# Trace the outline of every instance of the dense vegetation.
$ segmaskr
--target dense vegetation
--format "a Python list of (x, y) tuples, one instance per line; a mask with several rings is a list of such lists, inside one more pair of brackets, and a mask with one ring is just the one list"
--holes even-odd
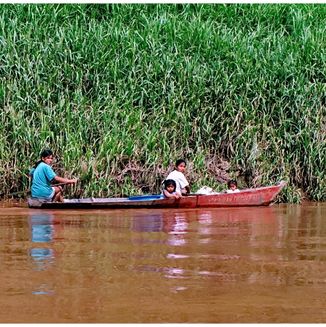
[(236, 177), (241, 187), (272, 184), (283, 179), (289, 183), (280, 200), (294, 202), (304, 198), (321, 201), (325, 200), (326, 134), (325, 108), (326, 104), (326, 5), (264, 4), (257, 5), (187, 4), (152, 5), (148, 4), (89, 4), (85, 5), (65, 4), (1, 4), (0, 9), (0, 111), (0, 193), (5, 194), (28, 189), (27, 173), (43, 148), (50, 148), (58, 155), (54, 168), (61, 175), (80, 177), (80, 182), (69, 195), (98, 196), (158, 192), (162, 180), (177, 158), (182, 157), (188, 160), (188, 176), (194, 190), (204, 185), (222, 190), (227, 179)]

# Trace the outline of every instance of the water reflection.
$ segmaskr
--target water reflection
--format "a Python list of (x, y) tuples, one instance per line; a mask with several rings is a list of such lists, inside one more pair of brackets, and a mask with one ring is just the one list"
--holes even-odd
[[(173, 249), (177, 247), (185, 246), (187, 242), (186, 235), (188, 233), (189, 219), (186, 212), (178, 211), (162, 211), (164, 212), (145, 214), (138, 214), (132, 217), (132, 230), (139, 232), (164, 232), (167, 236), (165, 243), (166, 246)], [(164, 278), (173, 279), (182, 279), (186, 278), (185, 273), (186, 273), (185, 269), (176, 266), (158, 267), (145, 265), (145, 266), (136, 267), (136, 270), (156, 272), (163, 273)], [(172, 252), (169, 252), (164, 255), (169, 260), (185, 259), (189, 257), (189, 255)], [(183, 285), (176, 285), (171, 288), (172, 292), (186, 291), (187, 287)]]
[[(54, 218), (52, 214), (46, 213), (41, 212), (41, 213), (30, 215), (29, 220), (30, 227), (31, 233), (31, 241), (34, 243), (49, 243), (53, 241), (54, 233), (54, 229), (53, 224)], [(48, 247), (42, 246), (36, 246), (31, 248), (29, 253), (35, 264), (35, 270), (43, 270), (47, 269), (48, 265), (52, 263), (54, 258), (54, 253), (53, 249)]]
[[(245, 210), (234, 209), (173, 211), (163, 211), (155, 214), (139, 213), (133, 217), (132, 230), (139, 232), (156, 232), (165, 233), (166, 265), (159, 267), (155, 265), (151, 267), (147, 264), (142, 267), (138, 266), (136, 270), (143, 270), (162, 273), (165, 278), (182, 280), (197, 277), (205, 279), (213, 279), (225, 282), (233, 282), (247, 280), (250, 284), (269, 277), (255, 271), (246, 271), (241, 268), (242, 263), (249, 260), (260, 262), (267, 257), (277, 260), (282, 260), (280, 254), (275, 255), (268, 250), (264, 251), (262, 245), (273, 242), (270, 238), (271, 234), (276, 235), (275, 246), (279, 248), (283, 228), (280, 230), (275, 210), (268, 208), (262, 210), (249, 208)], [(196, 268), (189, 268), (188, 262), (196, 262)], [(186, 285), (178, 285), (172, 288), (186, 289)], [(235, 263), (239, 266), (234, 267)]]
[[(89, 235), (95, 235), (100, 232), (106, 235), (104, 239), (111, 243), (112, 258), (129, 258), (130, 262), (116, 266), (126, 270), (130, 267), (133, 271), (156, 272), (167, 278), (176, 279), (191, 279), (195, 277), (203, 280), (212, 279), (223, 282), (246, 282), (250, 284), (272, 283), (279, 285), (289, 282), (293, 276), (284, 276), (282, 267), (290, 260), (314, 260), (314, 256), (306, 255), (307, 251), (312, 251), (320, 249), (317, 244), (311, 242), (311, 237), (316, 237), (318, 230), (323, 231), (314, 220), (310, 221), (305, 212), (296, 210), (294, 218), (285, 218), (281, 207), (270, 207), (266, 208), (241, 208), (194, 210), (156, 210), (110, 211), (106, 214), (95, 214), (66, 216), (62, 215), (62, 225), (76, 228), (80, 230), (88, 230)], [(44, 235), (53, 235), (53, 230), (49, 229)], [(297, 269), (291, 269), (291, 273), (295, 273)], [(128, 243), (132, 246), (125, 250)], [(291, 242), (291, 238), (295, 238), (295, 242)], [(157, 249), (152, 247), (160, 245)], [(43, 255), (42, 260), (47, 256)]]
[(35, 322), (194, 322), (282, 322), (325, 321), (326, 263), (326, 205), (316, 206), (311, 204), (299, 206), (284, 205), (265, 208), (196, 209), (150, 210), (116, 210), (22, 211), (0, 211), (0, 259), (2, 266), (0, 273), (0, 312), (0, 320)]
[(46, 213), (41, 213), (39, 214), (34, 214), (30, 216), (31, 232), (31, 236), (32, 242), (39, 243), (52, 241), (53, 237), (54, 228), (53, 227), (53, 222), (54, 218), (52, 214)]
[[(34, 271), (43, 271), (48, 270), (50, 266), (54, 263), (55, 253), (53, 249), (49, 245), (54, 239), (55, 232), (54, 225), (54, 215), (44, 212), (34, 214), (30, 215), (29, 220), (31, 240), (36, 245), (30, 249), (29, 254), (34, 264)], [(31, 293), (37, 295), (53, 294), (53, 291), (49, 289), (46, 283), (41, 283)]]
[[(164, 230), (169, 233), (167, 234), (169, 235), (167, 241), (168, 245), (174, 246), (178, 246), (177, 247), (186, 245), (187, 242), (186, 235), (188, 231), (189, 222), (185, 213), (181, 212), (179, 213), (174, 213), (171, 220), (171, 217), (166, 217), (165, 221), (166, 225)], [(171, 255), (174, 255), (174, 258), (178, 258), (176, 254), (168, 254), (167, 257), (171, 257)], [(173, 223), (170, 222), (172, 221)]]
[(32, 248), (30, 251), (30, 255), (33, 259), (35, 262), (36, 266), (36, 270), (45, 270), (47, 267), (47, 263), (52, 263), (52, 259), (54, 258), (54, 254), (53, 249), (43, 248)]
[(137, 214), (137, 212), (136, 212), (132, 219), (132, 230), (138, 232), (158, 232), (162, 231), (163, 227), (163, 216), (161, 213), (149, 212), (151, 213), (145, 215), (143, 214)]

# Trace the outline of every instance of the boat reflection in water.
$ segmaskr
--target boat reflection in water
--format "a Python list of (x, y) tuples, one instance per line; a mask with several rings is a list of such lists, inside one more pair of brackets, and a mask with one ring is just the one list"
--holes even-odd
[(154, 323), (281, 322), (322, 322), (326, 320), (325, 308), (326, 262), (325, 248), (326, 232), (326, 206), (311, 204), (299, 205), (278, 205), (262, 208), (99, 210), (12, 210), (0, 212), (0, 234), (3, 245), (0, 249), (0, 258), (3, 268), (0, 272), (2, 283), (0, 293), (0, 320), (13, 322), (77, 322)]
[[(131, 229), (136, 232), (151, 232), (164, 233), (163, 243), (165, 251), (165, 266), (149, 265), (134, 267), (137, 269), (161, 273), (167, 278), (179, 279), (202, 278), (213, 278), (222, 282), (228, 281), (247, 280), (250, 284), (262, 276), (257, 276), (255, 269), (246, 271), (240, 268), (242, 263), (265, 260), (281, 260), (280, 255), (261, 248), (265, 240), (270, 247), (271, 236), (278, 235), (275, 246), (279, 246), (279, 241), (282, 237), (283, 229), (279, 226), (276, 212), (274, 208), (248, 208), (244, 209), (228, 208), (229, 209), (187, 210), (173, 210), (150, 213), (143, 212), (133, 216)], [(186, 285), (176, 285), (172, 291), (188, 289)], [(235, 269), (238, 262), (239, 266)]]
[[(34, 246), (29, 253), (34, 263), (34, 269), (40, 271), (61, 265), (72, 265), (72, 259), (81, 257), (85, 269), (110, 271), (111, 276), (119, 272), (134, 273), (133, 278), (145, 276), (148, 283), (162, 285), (168, 282), (170, 291), (175, 292), (195, 287), (211, 289), (209, 284), (213, 282), (221, 286), (227, 286), (240, 284), (253, 286), (268, 285), (278, 286), (304, 282), (301, 271), (306, 269), (305, 260), (326, 260), (321, 254), (323, 243), (321, 236), (323, 232), (321, 215), (309, 217), (306, 207), (274, 206), (265, 208), (180, 209), (75, 211), (57, 212), (40, 212), (30, 217), (31, 237)], [(54, 250), (60, 251), (62, 244), (69, 256), (60, 256), (60, 262)], [(319, 246), (312, 237), (318, 237), (313, 233), (321, 233)], [(57, 242), (60, 235), (65, 237), (61, 243)], [(81, 274), (80, 266), (76, 265), (76, 271)], [(171, 286), (169, 281), (174, 281)]]
[(153, 213), (147, 214), (137, 214), (137, 211), (133, 216), (132, 221), (132, 225), (131, 229), (136, 232), (161, 232), (163, 229), (163, 217), (162, 213), (157, 213), (154, 211)]

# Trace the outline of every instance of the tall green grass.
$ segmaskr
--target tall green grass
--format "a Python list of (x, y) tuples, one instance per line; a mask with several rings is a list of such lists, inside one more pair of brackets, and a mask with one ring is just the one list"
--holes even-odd
[(214, 4), (136, 5), (123, 4), (47, 5), (1, 4), (0, 9), (0, 193), (6, 194), (28, 188), (27, 172), (43, 148), (51, 148), (57, 155), (55, 170), (62, 175), (80, 177), (80, 184), (69, 192), (72, 197), (81, 189), (83, 196), (116, 196), (133, 193), (159, 192), (160, 183), (177, 158), (182, 157), (188, 161), (188, 176), (194, 189), (205, 184), (222, 190), (226, 179), (238, 178), (241, 188), (272, 184), (282, 179), (287, 181), (288, 185), (280, 200), (298, 203), (303, 197), (324, 202), (326, 191), (325, 171), (326, 163), (325, 109), (326, 99), (326, 5), (245, 4), (231, 5)]

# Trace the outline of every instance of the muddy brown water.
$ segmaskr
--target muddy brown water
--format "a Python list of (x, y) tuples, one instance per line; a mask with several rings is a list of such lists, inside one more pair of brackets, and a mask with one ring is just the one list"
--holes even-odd
[(310, 203), (302, 205), (276, 205), (265, 208), (239, 208), (199, 210), (157, 210), (40, 210), (0, 204), (0, 322), (67, 322), (163, 323), (260, 322), (326, 322), (326, 203)]

